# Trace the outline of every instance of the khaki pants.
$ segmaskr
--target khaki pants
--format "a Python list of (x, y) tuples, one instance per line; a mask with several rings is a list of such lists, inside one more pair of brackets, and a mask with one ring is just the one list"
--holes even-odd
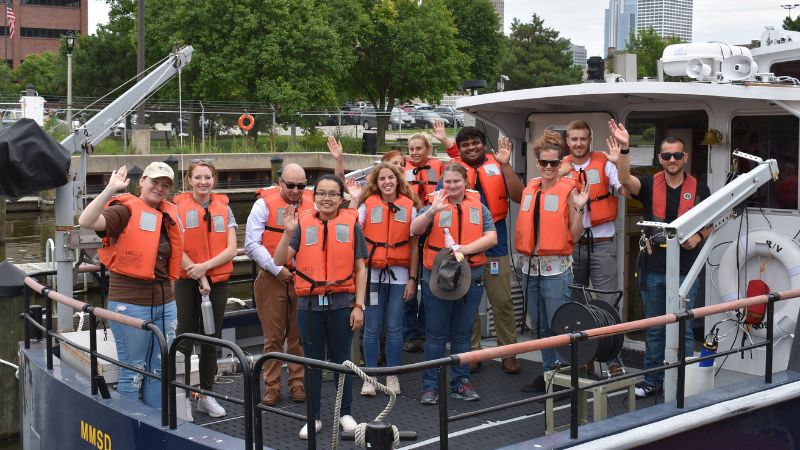
[[(290, 354), (303, 356), (303, 350), (300, 341), (297, 320), (297, 299), (293, 282), (284, 283), (268, 272), (260, 270), (255, 280), (254, 293), (257, 311), (261, 322), (264, 339), (264, 352), (284, 352), (284, 342), (286, 342), (286, 351)], [(282, 361), (276, 360), (269, 360), (264, 365), (264, 381), (266, 386), (280, 389)], [(289, 379), (288, 383), (290, 387), (303, 384), (304, 370), (302, 365), (288, 363)]]
[[(486, 293), (493, 312), (498, 346), (516, 343), (516, 323), (510, 286), (510, 272), (509, 255), (496, 257), (487, 257), (483, 278)], [(480, 317), (476, 314), (472, 332), (471, 348), (476, 349), (480, 348), (481, 335), (480, 330)], [(497, 262), (499, 266), (499, 273), (495, 275), (491, 274), (491, 262)]]

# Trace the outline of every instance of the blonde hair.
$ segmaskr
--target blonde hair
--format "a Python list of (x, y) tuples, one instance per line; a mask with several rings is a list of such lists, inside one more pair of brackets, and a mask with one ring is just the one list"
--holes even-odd
[(461, 175), (466, 182), (470, 181), (469, 180), (467, 170), (464, 166), (459, 163), (455, 162), (450, 162), (445, 165), (441, 177), (443, 180), (444, 176), (444, 172), (455, 172)]
[(565, 151), (564, 146), (564, 142), (560, 133), (552, 130), (547, 129), (533, 144), (532, 149), (535, 158), (539, 159), (542, 151), (550, 150), (554, 150), (558, 152), (559, 160)]
[(411, 199), (417, 209), (421, 209), (422, 205), (419, 199), (402, 175), (399, 169), (393, 164), (386, 162), (381, 162), (374, 167), (367, 179), (358, 202), (359, 205), (365, 202), (368, 197), (372, 195), (380, 195), (380, 189), (377, 184), (378, 177), (381, 170), (386, 169), (390, 170), (395, 176), (397, 180), (396, 194), (405, 196)]
[(431, 143), (429, 138), (427, 135), (420, 133), (416, 133), (408, 138), (407, 142), (410, 143), (412, 140), (419, 139), (423, 141), (426, 148), (429, 150), (431, 149)]

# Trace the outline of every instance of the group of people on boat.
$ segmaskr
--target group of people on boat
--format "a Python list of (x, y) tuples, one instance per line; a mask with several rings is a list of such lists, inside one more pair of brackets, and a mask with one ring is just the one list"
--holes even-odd
[[(664, 170), (654, 175), (631, 175), (627, 129), (610, 120), (607, 152), (592, 150), (589, 124), (578, 119), (567, 126), (565, 136), (549, 129), (531, 145), (540, 175), (524, 185), (511, 166), (512, 142), (500, 137), (496, 152), (487, 151), (487, 136), (475, 127), (463, 127), (451, 141), (441, 123), (434, 124), (433, 135), (446, 148), (450, 162), (432, 157), (429, 136), (417, 133), (408, 139), (408, 155), (388, 151), (362, 184), (344, 178), (341, 144), (331, 137), (327, 145), (336, 162), (336, 173), (320, 176), (310, 191), (304, 168), (292, 162), (283, 167), (276, 185), (258, 191), (246, 225), (245, 252), (260, 268), (254, 283), (254, 301), (264, 333), (264, 352), (286, 352), (336, 363), (361, 359), (368, 368), (380, 364), (382, 335), (386, 366), (400, 366), (403, 351), (423, 351), (426, 360), (444, 357), (448, 343), (453, 354), (480, 348), (478, 308), (485, 292), (493, 311), (498, 346), (516, 342), (516, 322), (512, 303), (507, 218), (511, 201), (521, 205), (513, 233), (513, 248), (524, 257), (522, 270), (530, 322), (538, 338), (549, 336), (554, 311), (572, 297), (569, 286), (575, 283), (607, 291), (617, 290), (615, 227), (618, 195), (631, 196), (644, 203), (645, 219), (670, 222), (709, 195), (708, 189), (684, 171), (688, 155), (680, 138), (666, 138), (661, 144), (658, 159)], [(154, 322), (171, 339), (176, 333), (198, 330), (201, 295), (210, 295), (218, 338), (236, 246), (236, 223), (225, 196), (211, 192), (218, 176), (212, 164), (203, 161), (190, 164), (185, 180), (192, 189), (167, 201), (175, 174), (165, 163), (151, 163), (141, 176), (139, 195), (113, 195), (128, 185), (125, 166), (112, 173), (108, 186), (82, 213), (79, 224), (105, 235), (101, 258), (111, 272), (109, 309)], [(646, 317), (664, 313), (665, 247), (658, 235), (650, 233), (641, 273)], [(158, 353), (148, 332), (112, 325), (120, 361), (158, 373)], [(320, 428), (321, 372), (307, 378), (301, 365), (288, 363), (288, 397), (300, 403), (312, 389), (317, 432)], [(160, 406), (158, 382), (121, 367), (118, 392)], [(448, 395), (468, 402), (481, 398), (469, 378), (481, 365), (453, 366)], [(281, 400), (282, 361), (273, 360), (264, 364), (262, 404), (275, 407)], [(659, 365), (664, 357), (664, 328), (648, 330), (645, 367)], [(214, 348), (203, 346), (200, 355), (201, 389), (212, 390), (217, 363)], [(682, 244), (681, 275), (685, 275), (710, 229), (705, 229)], [(424, 371), (421, 404), (437, 404), (440, 393), (437, 369)], [(346, 377), (340, 411), (342, 429), (353, 430), (357, 424), (351, 413), (351, 379)], [(218, 418), (226, 412), (212, 397), (200, 396), (196, 409)], [(636, 391), (640, 397), (659, 393), (662, 381), (657, 375), (649, 375)], [(522, 368), (514, 356), (502, 359), (502, 371), (518, 375)], [(545, 372), (559, 365), (554, 349), (541, 354)], [(546, 388), (544, 375), (539, 375), (523, 390), (541, 392)], [(397, 394), (402, 391), (397, 376), (388, 376), (385, 387)], [(376, 396), (376, 386), (366, 381), (360, 390), (362, 396)], [(692, 355), (694, 341), (686, 334), (687, 354)], [(363, 341), (354, 338), (363, 327)], [(689, 294), (690, 308), (697, 288)], [(306, 425), (299, 436), (307, 439)]]

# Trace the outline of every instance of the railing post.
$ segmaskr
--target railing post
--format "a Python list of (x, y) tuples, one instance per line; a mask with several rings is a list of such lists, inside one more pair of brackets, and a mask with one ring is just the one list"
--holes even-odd
[(768, 294), (767, 309), (767, 322), (768, 324), (766, 332), (767, 336), (766, 337), (767, 341), (765, 359), (765, 383), (771, 384), (772, 382), (773, 361), (774, 319), (774, 302), (780, 299), (779, 294), (775, 293)]
[(684, 409), (685, 391), (685, 383), (686, 355), (685, 336), (687, 331), (686, 328), (686, 321), (690, 314), (684, 312), (677, 315), (679, 323), (678, 342), (678, 367), (677, 382), (676, 401), (678, 409)]
[(438, 369), (439, 397), (438, 401), (439, 413), (439, 428), (440, 450), (447, 450), (449, 446), (448, 433), (449, 435), (448, 410), (447, 406), (449, 394), (449, 390), (447, 382), (447, 366), (441, 365)]
[[(306, 383), (305, 389), (307, 394), (306, 407), (306, 424), (308, 435), (307, 446), (308, 450), (316, 450), (316, 442), (315, 413), (314, 402), (319, 400), (315, 399), (313, 386), (314, 380), (313, 368), (309, 365), (305, 365), (305, 369), (304, 371)], [(338, 426), (338, 424), (334, 424), (334, 426)]]
[(97, 330), (95, 317), (93, 313), (93, 308), (89, 305), (85, 305), (83, 311), (89, 313), (90, 349), (91, 392), (92, 396), (96, 396), (98, 393), (97, 379), (98, 373), (97, 342), (96, 335), (96, 330)]
[(572, 391), (570, 394), (570, 401), (571, 405), (570, 412), (570, 439), (578, 439), (578, 430), (580, 419), (580, 403), (579, 374), (579, 369), (577, 362), (579, 361), (580, 353), (579, 343), (585, 339), (585, 334), (581, 332), (570, 334), (570, 349), (571, 353), (570, 370)]
[(46, 335), (46, 366), (48, 370), (53, 370), (53, 358), (52, 337), (51, 333), (52, 329), (52, 303), (48, 295), (51, 290), (45, 287), (42, 291), (42, 295), (44, 296), (45, 306), (45, 317), (46, 325), (45, 323)]
[[(252, 374), (251, 379), (254, 380), (250, 389), (251, 393), (250, 393), (253, 403), (254, 438), (255, 448), (258, 449), (263, 449), (263, 439), (262, 412), (258, 407), (261, 397), (261, 373), (263, 365), (263, 359), (259, 358), (252, 370)], [(303, 371), (307, 374), (309, 372)]]
[(161, 354), (161, 372), (160, 379), (162, 418), (162, 426), (169, 426), (170, 411), (176, 411), (176, 401), (175, 396), (169, 397), (169, 386), (172, 380), (171, 376), (170, 363), (168, 356), (169, 355), (165, 337), (161, 330), (152, 322), (146, 321), (143, 326), (143, 329), (151, 331), (155, 337), (159, 346), (159, 350)]

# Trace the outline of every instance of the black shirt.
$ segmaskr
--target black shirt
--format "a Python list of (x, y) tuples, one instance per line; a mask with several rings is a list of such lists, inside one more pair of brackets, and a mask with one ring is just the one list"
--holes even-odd
[[(645, 220), (654, 221), (652, 212), (653, 186), (653, 175), (637, 175), (641, 185), (639, 194), (632, 197), (643, 203)], [(645, 250), (642, 255), (646, 269), (662, 273), (666, 273), (666, 248), (654, 243), (652, 246), (653, 254), (649, 256)], [(666, 213), (665, 222), (670, 223), (678, 217), (678, 211), (682, 185), (675, 188), (666, 185)], [(702, 243), (692, 250), (680, 249), (680, 275), (686, 275), (693, 264), (702, 246)], [(710, 196), (709, 188), (698, 180), (695, 205)]]

